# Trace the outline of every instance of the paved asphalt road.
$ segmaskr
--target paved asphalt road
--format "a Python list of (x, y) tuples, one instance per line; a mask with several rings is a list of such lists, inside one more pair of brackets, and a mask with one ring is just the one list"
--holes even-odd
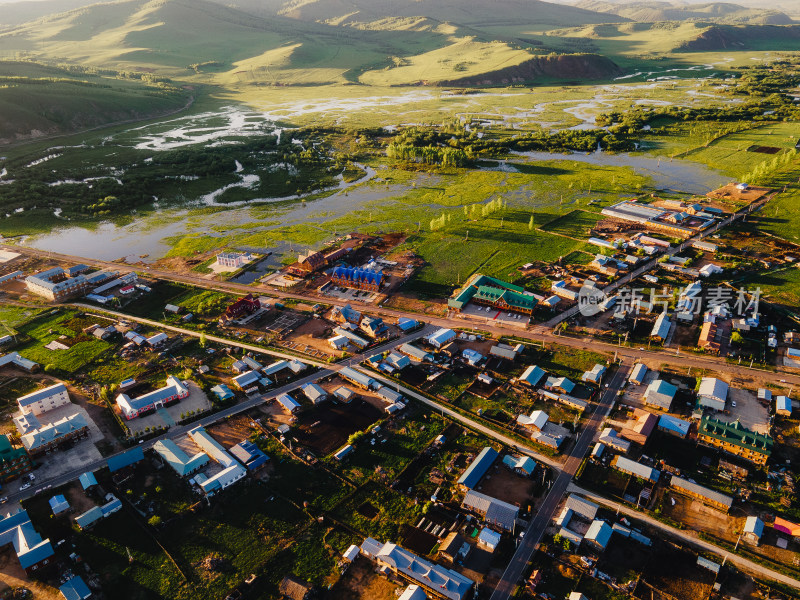
[[(386, 318), (410, 317), (423, 319), (431, 325), (454, 328), (475, 327), (498, 336), (507, 335), (582, 349), (590, 349), (606, 352), (614, 352), (630, 361), (641, 360), (661, 361), (677, 367), (701, 367), (738, 377), (747, 375), (747, 365), (730, 365), (722, 358), (709, 356), (678, 354), (673, 350), (656, 347), (649, 349), (624, 348), (589, 338), (578, 338), (556, 335), (545, 325), (535, 325), (527, 329), (499, 326), (485, 320), (477, 320), (460, 317), (438, 317), (410, 314), (404, 311), (378, 306), (367, 306), (370, 312)], [(346, 302), (327, 296), (305, 295), (243, 284), (215, 281), (192, 275), (184, 275), (137, 265), (123, 264), (49, 252), (28, 247), (8, 245), (10, 250), (33, 256), (68, 261), (124, 272), (138, 271), (153, 277), (231, 293), (262, 293), (281, 299), (295, 299), (312, 303), (323, 302), (330, 305), (343, 306)], [(786, 371), (779, 365), (776, 369), (789, 384), (800, 385), (800, 376)]]
[(531, 521), (510, 562), (507, 566), (491, 597), (491, 600), (507, 600), (513, 592), (542, 537), (577, 470), (586, 454), (589, 446), (608, 412), (631, 367), (625, 364), (615, 374), (602, 396), (589, 421), (579, 437), (563, 468), (552, 485), (536, 515)]

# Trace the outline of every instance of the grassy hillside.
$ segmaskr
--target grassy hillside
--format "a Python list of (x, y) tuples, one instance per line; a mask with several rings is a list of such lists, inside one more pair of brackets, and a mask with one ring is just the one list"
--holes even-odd
[(186, 105), (190, 97), (188, 92), (166, 83), (147, 83), (140, 80), (128, 80), (84, 73), (75, 73), (62, 69), (26, 62), (0, 61), (0, 144), (83, 130), (111, 123), (157, 116), (169, 113)]
[(515, 24), (557, 26), (603, 22), (607, 18), (592, 11), (535, 0), (494, 0), (490, 2), (465, 2), (461, 0), (266, 0), (234, 0), (231, 4), (244, 11), (263, 14), (278, 14), (299, 20), (325, 22), (334, 22), (342, 24), (370, 22), (393, 17), (423, 17), (437, 21), (454, 23), (479, 29), (501, 25)]
[(641, 22), (650, 22), (698, 20), (729, 24), (768, 24), (783, 25), (793, 23), (791, 17), (781, 11), (765, 7), (756, 9), (744, 7), (736, 4), (715, 2), (714, 3), (686, 5), (659, 1), (628, 2), (620, 4), (603, 0), (583, 0), (578, 6), (587, 10), (605, 13)]
[[(0, 57), (22, 55), (41, 60), (53, 59), (97, 67), (148, 72), (222, 86), (360, 84), (375, 86), (412, 85), (424, 80), (434, 83), (482, 76), (524, 63), (550, 50), (537, 49), (533, 43), (481, 33), (480, 26), (515, 22), (513, 15), (522, 15), (522, 22), (542, 26), (565, 22), (598, 22), (596, 13), (530, 0), (504, 0), (466, 12), (459, 2), (408, 1), (390, 4), (382, 0), (361, 5), (327, 0), (298, 0), (289, 4), (269, 3), (257, 6), (245, 3), (240, 10), (205, 0), (120, 0), (49, 16), (0, 34)], [(265, 15), (248, 14), (245, 9)]]

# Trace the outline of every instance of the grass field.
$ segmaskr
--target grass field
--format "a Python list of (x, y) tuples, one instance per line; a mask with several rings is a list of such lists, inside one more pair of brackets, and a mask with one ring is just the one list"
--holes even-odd
[[(73, 374), (83, 369), (114, 346), (108, 342), (100, 340), (89, 334), (84, 334), (82, 330), (95, 322), (92, 318), (79, 318), (76, 311), (63, 311), (57, 309), (19, 326), (19, 332), (30, 339), (27, 342), (23, 341), (17, 348), (21, 355), (46, 367), (51, 366), (58, 372), (65, 374)], [(50, 350), (43, 347), (53, 340), (66, 341), (69, 345), (68, 350)]]

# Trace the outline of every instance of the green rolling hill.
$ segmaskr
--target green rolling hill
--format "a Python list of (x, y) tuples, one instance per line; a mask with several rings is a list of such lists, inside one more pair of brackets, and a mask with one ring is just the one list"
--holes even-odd
[(36, 139), (44, 137), (80, 131), (113, 123), (137, 120), (168, 114), (184, 107), (191, 99), (189, 92), (168, 84), (135, 80), (77, 72), (26, 62), (0, 61), (0, 145)]
[[(532, 0), (503, 0), (469, 15), (453, 2), (364, 2), (365, 9), (339, 0), (251, 3), (234, 8), (205, 0), (123, 0), (76, 9), (27, 23), (0, 34), (0, 55), (26, 57), (122, 70), (132, 70), (224, 86), (354, 84), (388, 86), (443, 82), (483, 77), (491, 82), (495, 71), (520, 67), (548, 52), (514, 36), (498, 36), (483, 29), (513, 20), (513, 15), (522, 12), (529, 27), (551, 28), (554, 23), (577, 22), (596, 23), (603, 19), (596, 13)], [(605, 72), (600, 60), (585, 73), (592, 79), (617, 73), (613, 62)], [(533, 76), (537, 70), (522, 70)]]

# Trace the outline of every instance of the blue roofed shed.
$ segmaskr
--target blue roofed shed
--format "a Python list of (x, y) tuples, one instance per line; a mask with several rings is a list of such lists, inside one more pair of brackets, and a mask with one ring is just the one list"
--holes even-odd
[(107, 462), (109, 470), (112, 473), (134, 464), (144, 459), (143, 449), (141, 447), (137, 447), (115, 456), (110, 457)]
[(95, 506), (90, 509), (75, 519), (76, 524), (82, 529), (85, 529), (104, 517), (102, 509), (98, 506)]
[(535, 365), (528, 367), (521, 376), (519, 380), (526, 383), (531, 386), (536, 386), (541, 380), (545, 376), (545, 371), (539, 367)]
[(670, 415), (660, 415), (658, 423), (658, 428), (667, 433), (681, 437), (687, 437), (691, 423)]
[(65, 600), (86, 600), (90, 598), (92, 594), (91, 590), (80, 576), (75, 576), (68, 580), (58, 588), (61, 594)]
[(211, 392), (220, 400), (223, 401), (231, 398), (235, 395), (230, 388), (225, 384), (220, 384), (211, 388)]
[(609, 524), (601, 520), (594, 520), (590, 526), (589, 529), (584, 537), (584, 540), (596, 546), (601, 550), (605, 548), (610, 540), (613, 530)]
[(470, 489), (474, 488), (498, 456), (498, 452), (494, 449), (487, 446), (480, 453), (476, 458), (464, 472), (458, 480), (458, 484), (466, 489)]
[(86, 490), (93, 486), (97, 485), (98, 483), (95, 476), (93, 472), (87, 472), (80, 475), (79, 480), (81, 485), (84, 490)]
[(397, 323), (398, 327), (401, 331), (406, 332), (412, 330), (420, 325), (418, 321), (411, 319), (402, 317), (399, 318)]
[(49, 503), (52, 511), (54, 515), (57, 515), (68, 510), (69, 510), (70, 506), (66, 499), (63, 495), (57, 495), (50, 498)]
[(246, 466), (247, 469), (252, 471), (258, 469), (269, 461), (269, 457), (253, 443), (247, 440), (245, 440), (230, 448), (230, 454)]

